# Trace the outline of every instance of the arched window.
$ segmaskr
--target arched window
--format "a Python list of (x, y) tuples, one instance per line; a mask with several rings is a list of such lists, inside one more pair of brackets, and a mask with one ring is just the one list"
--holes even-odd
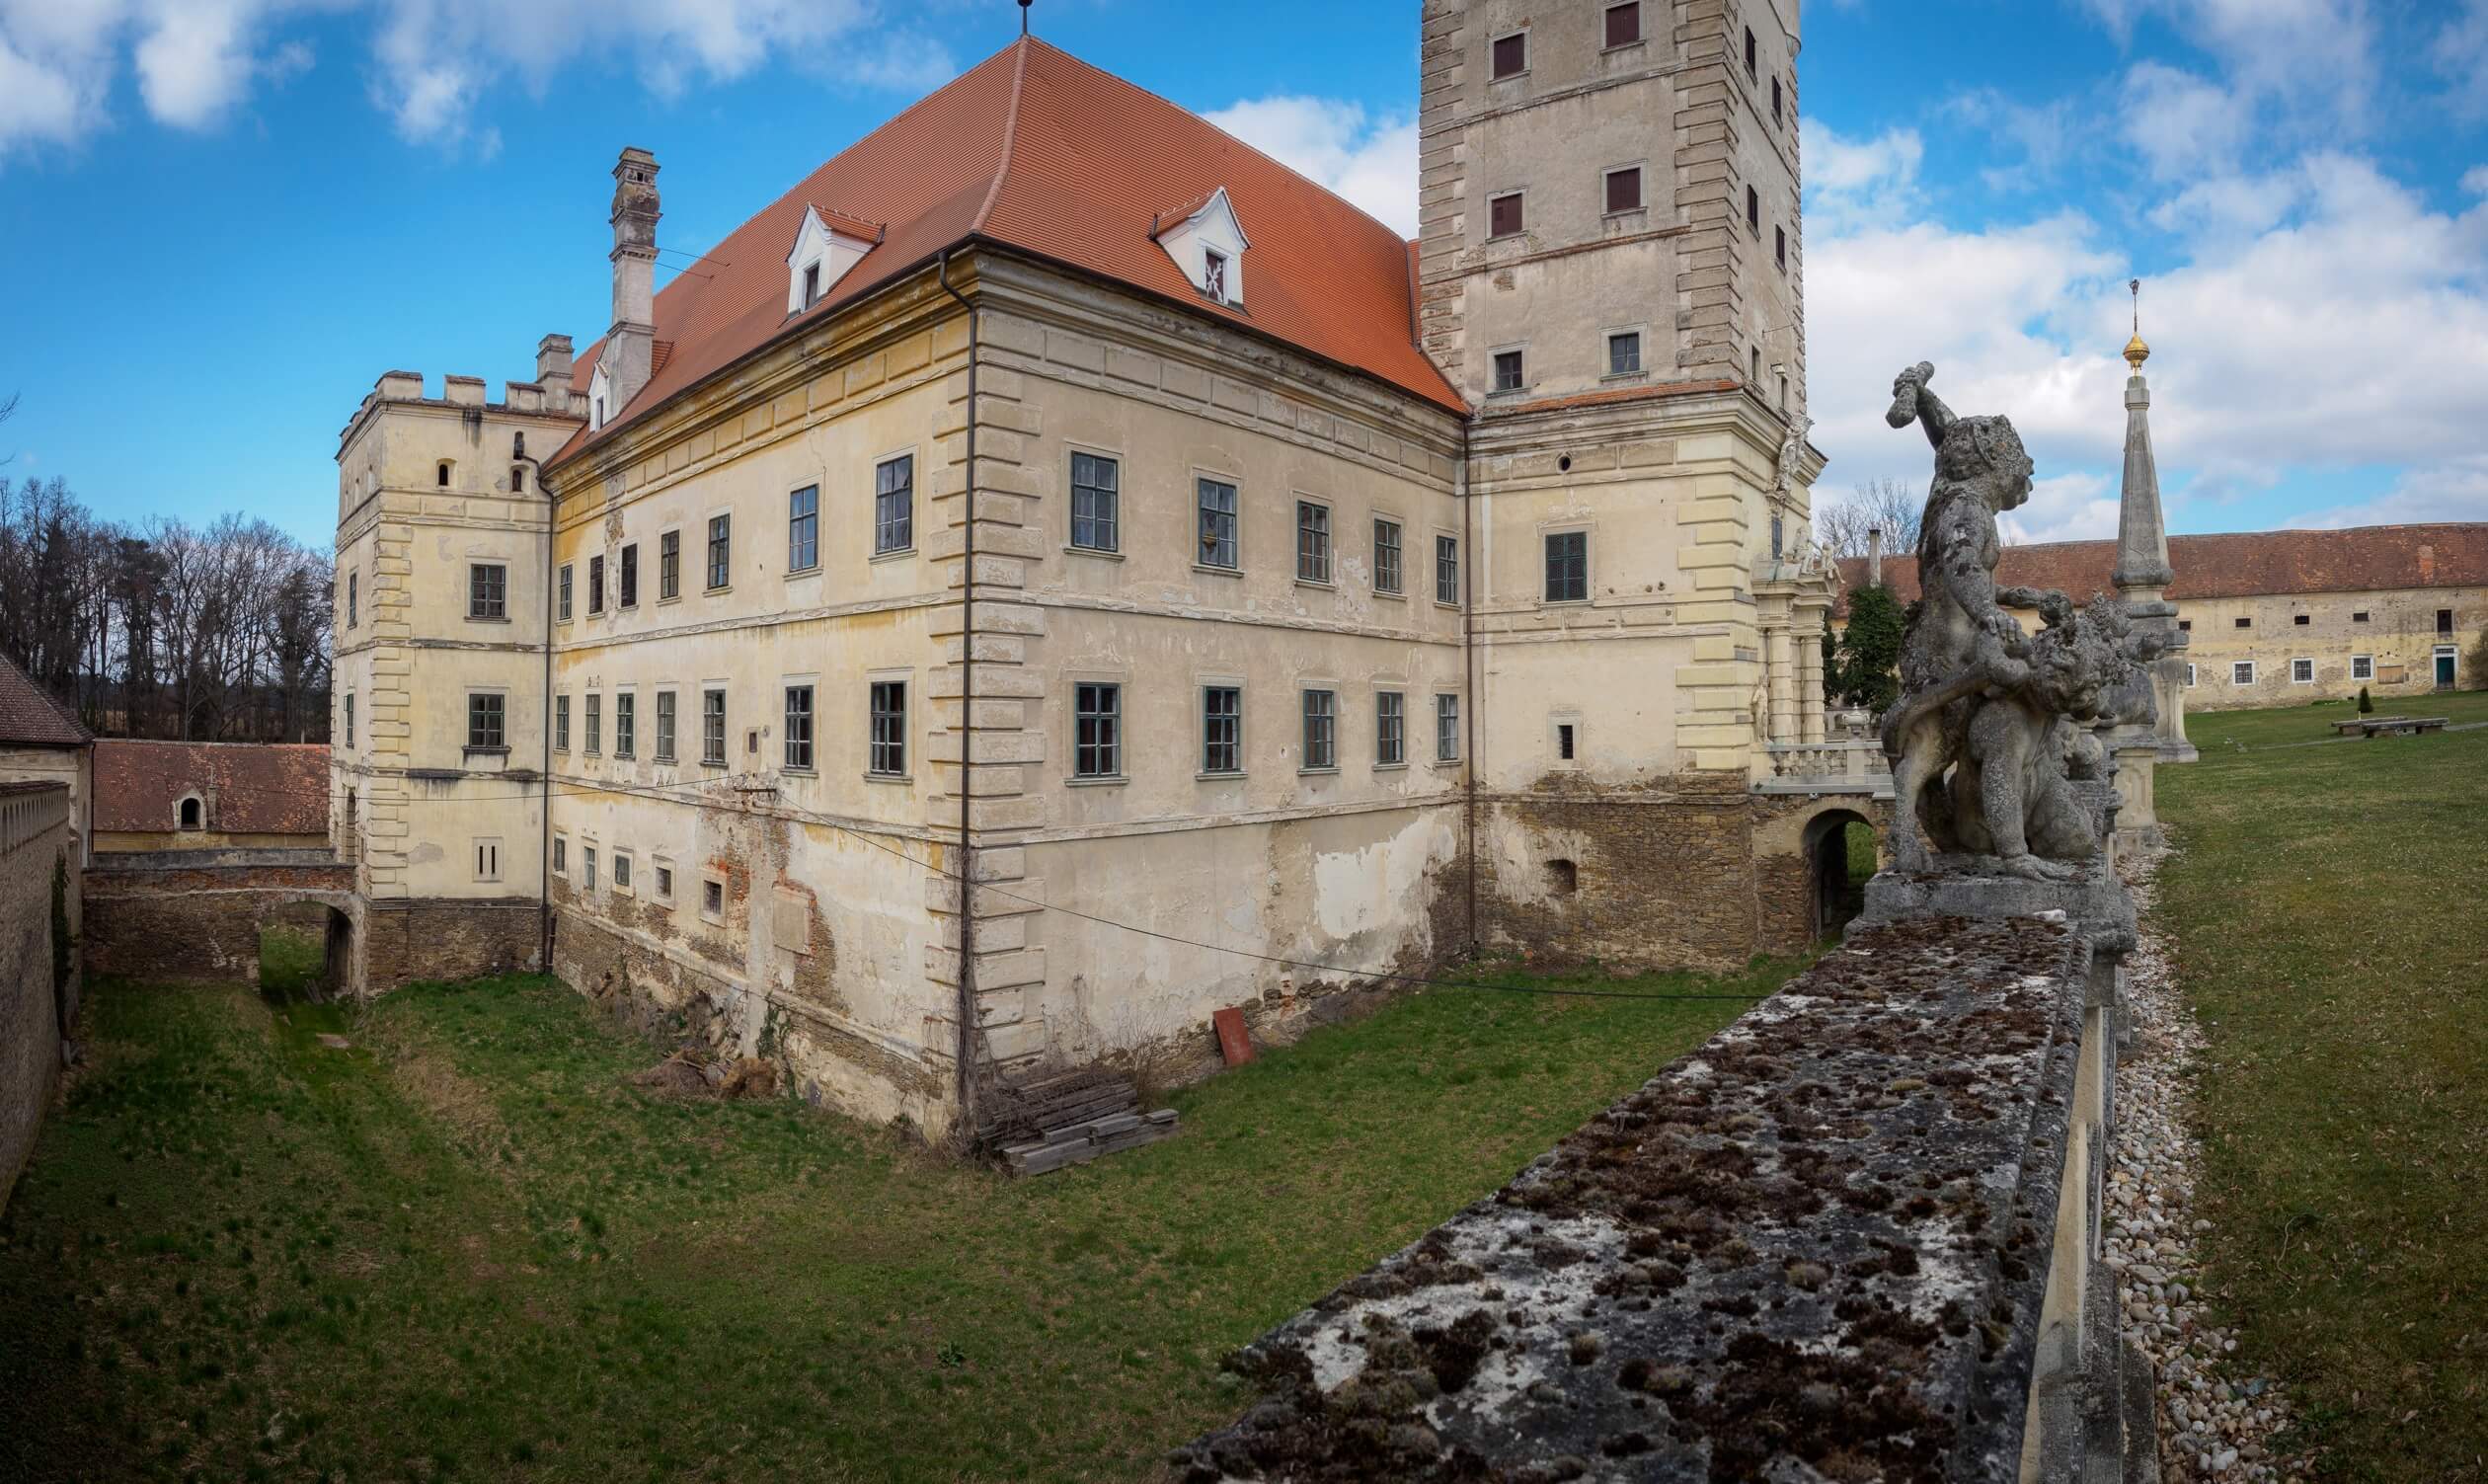
[(181, 801), (180, 810), (180, 827), (185, 830), (194, 830), (202, 827), (203, 809), (201, 800), (195, 797), (189, 797)]
[(441, 488), (448, 488), (451, 482), (451, 461), (443, 460), (437, 464), (436, 473), (436, 485)]

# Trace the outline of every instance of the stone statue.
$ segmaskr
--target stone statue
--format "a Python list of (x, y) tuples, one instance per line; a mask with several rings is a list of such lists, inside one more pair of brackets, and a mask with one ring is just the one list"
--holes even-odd
[[(2046, 880), (2062, 878), (2100, 850), (2100, 824), (2069, 785), (2105, 773), (2105, 755), (2091, 727), (2150, 705), (2148, 687), (2134, 680), (2158, 645), (2151, 636), (2138, 637), (2117, 601), (2102, 597), (2081, 613), (2062, 592), (1995, 587), (1993, 574), (2002, 550), (1995, 517), (2028, 501), (2034, 467), (2007, 418), (1955, 416), (1928, 388), (1934, 368), (1923, 361), (1898, 376), (1888, 421), (1895, 429), (1920, 422), (1935, 449), (1935, 476), (1925, 508), (1918, 552), (1922, 598), (1905, 635), (1900, 663), (1902, 693), (1881, 728), (1895, 778), (1894, 864), (1905, 874), (1961, 869)], [(2043, 629), (2027, 636), (2009, 607), (2038, 609)]]

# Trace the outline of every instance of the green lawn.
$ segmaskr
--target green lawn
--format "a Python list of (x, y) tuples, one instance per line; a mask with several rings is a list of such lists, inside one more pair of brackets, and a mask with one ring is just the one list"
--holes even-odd
[[(1181, 1136), (1093, 1166), (1022, 1183), (937, 1161), (899, 1138), (786, 1102), (694, 1105), (656, 1101), (623, 1082), (657, 1055), (550, 979), (512, 978), (400, 991), (361, 1014), (248, 992), (94, 985), (85, 1027), (95, 1065), (49, 1122), (0, 1230), (0, 1477), (624, 1480), (1135, 1478), (1169, 1447), (1232, 1417), (1244, 1395), (1218, 1373), (1219, 1357), (1480, 1195), (1742, 1007), (1429, 991), (1180, 1094)], [(1796, 967), (1780, 962), (1727, 982), (1668, 976), (1600, 986), (1767, 993)]]
[[(2349, 706), (2189, 715), (2202, 762), (2157, 770), (2158, 808), (2182, 851), (2162, 869), (2161, 913), (2177, 937), (2177, 966), (2212, 1047), (2200, 1099), (2207, 1139), (2210, 1279), (2218, 1305), (2241, 1324), (2244, 1367), (2286, 1377), (2329, 1477), (2382, 1481), (2488, 1480), (2488, 916), (2480, 902), (2488, 845), (2488, 731), (2308, 745)], [(2488, 693), (2396, 701), (2389, 713), (2488, 722)]]

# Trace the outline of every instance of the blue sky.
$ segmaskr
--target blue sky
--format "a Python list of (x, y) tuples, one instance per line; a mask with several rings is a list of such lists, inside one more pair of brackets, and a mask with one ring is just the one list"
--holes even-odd
[[(24, 395), (0, 441), (10, 475), (64, 476), (94, 508), (118, 519), (249, 509), (318, 542), (333, 524), (336, 431), (383, 369), (524, 378), (540, 333), (599, 334), (606, 313), (609, 169), (620, 144), (648, 145), (663, 163), (664, 243), (697, 252), (824, 158), (1017, 32), (1012, 0), (0, 0), (0, 392)], [(1924, 447), (1880, 426), (1892, 370), (1926, 357), (1955, 407), (2015, 417), (2044, 480), (2019, 533), (2036, 540), (2113, 531), (2127, 277), (2139, 274), (2173, 529), (2488, 517), (2488, 0), (1812, 0), (1798, 71), (1809, 199), (1804, 244), (1815, 440), (1832, 457), (1819, 494), (1886, 475), (1923, 482)], [(1036, 29), (1057, 44), (1210, 116), (1400, 226), (1414, 217), (1415, 3), (1257, 4), (1254, 26), (1217, 26), (1218, 9), (1128, 0), (1039, 0)]]

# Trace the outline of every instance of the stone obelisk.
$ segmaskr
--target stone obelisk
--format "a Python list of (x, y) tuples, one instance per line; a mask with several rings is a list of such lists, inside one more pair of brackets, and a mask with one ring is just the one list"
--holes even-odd
[(2127, 414), (2117, 562), (2111, 579), (2138, 630), (2157, 629), (2166, 635), (2166, 653), (2149, 666), (2157, 720), (2150, 728), (2122, 728), (2111, 738), (2122, 804), (2118, 821), (2120, 834), (2133, 844), (2155, 845), (2162, 839), (2155, 809), (2153, 769), (2159, 762), (2191, 762), (2200, 755), (2184, 735), (2185, 653), (2190, 636), (2177, 627), (2177, 609), (2165, 596), (2173, 580), (2148, 421), (2149, 391), (2141, 368), (2151, 351), (2138, 333), (2138, 279), (2130, 285), (2137, 298), (2135, 331), (2122, 355), (2132, 368), (2124, 398)]

